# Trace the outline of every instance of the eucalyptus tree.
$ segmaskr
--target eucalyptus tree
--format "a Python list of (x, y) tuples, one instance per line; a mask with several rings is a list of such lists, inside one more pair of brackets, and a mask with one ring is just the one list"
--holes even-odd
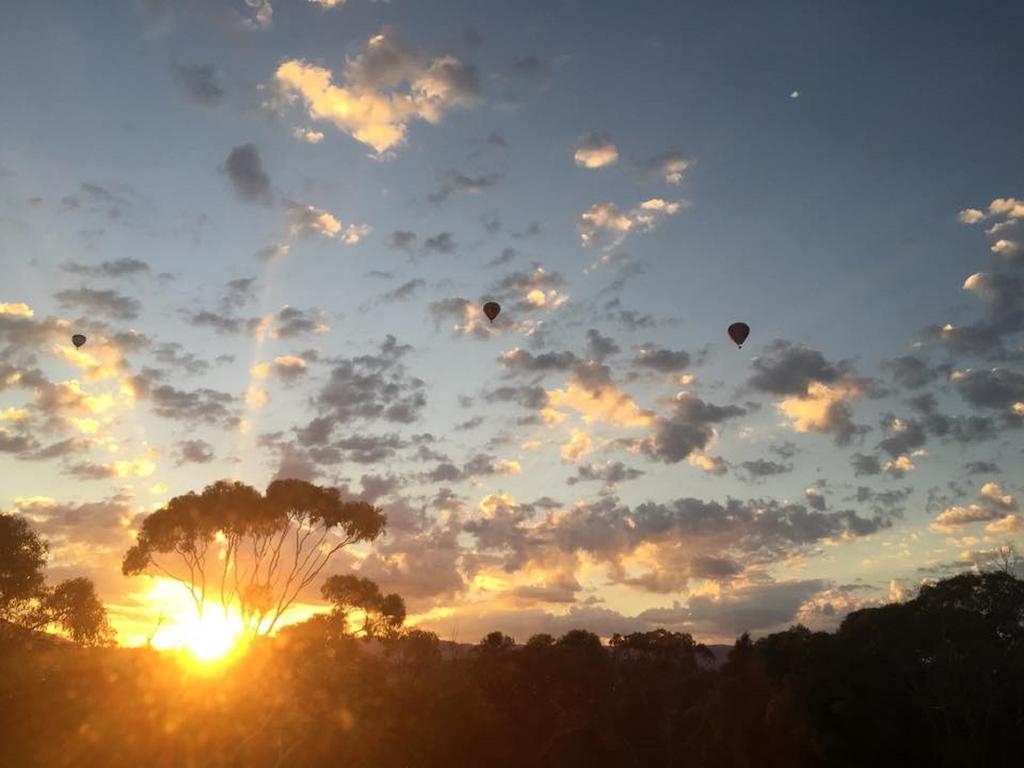
[(383, 532), (386, 520), (380, 509), (364, 501), (343, 499), (338, 489), (294, 479), (272, 481), (264, 493), (240, 482), (220, 481), (206, 487), (201, 493), (192, 492), (175, 497), (143, 520), (134, 545), (126, 552), (122, 567), (124, 575), (152, 574), (172, 579), (186, 587), (200, 618), (210, 603), (218, 603), (225, 613), (237, 605), (247, 630), (254, 635), (270, 633), (294, 601), (317, 577), (336, 553), (350, 545), (374, 540)]

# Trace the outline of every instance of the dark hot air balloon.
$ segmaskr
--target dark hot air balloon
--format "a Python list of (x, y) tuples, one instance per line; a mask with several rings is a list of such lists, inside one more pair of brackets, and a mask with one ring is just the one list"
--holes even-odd
[(494, 319), (500, 314), (501, 308), (497, 302), (490, 301), (483, 304), (483, 311), (491, 323), (493, 323)]
[(87, 339), (85, 335), (81, 334), (74, 334), (71, 338), (72, 342), (76, 348), (80, 348), (85, 344)]
[(742, 345), (748, 337), (750, 332), (749, 326), (743, 322), (737, 322), (730, 325), (728, 329), (728, 335), (738, 347), (742, 348)]

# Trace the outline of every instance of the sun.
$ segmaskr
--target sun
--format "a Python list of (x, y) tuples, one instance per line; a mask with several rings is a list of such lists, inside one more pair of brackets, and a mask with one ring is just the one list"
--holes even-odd
[(194, 660), (203, 664), (212, 664), (226, 659), (241, 648), (241, 640), (244, 634), (244, 627), (240, 618), (231, 614), (225, 615), (223, 611), (210, 607), (203, 615), (183, 624), (180, 628), (181, 643), (178, 648), (187, 652)]
[(159, 626), (150, 639), (152, 647), (162, 651), (175, 651), (180, 653), (190, 662), (190, 666), (212, 667), (238, 655), (245, 650), (248, 634), (238, 607), (232, 604), (226, 612), (221, 604), (205, 603), (200, 616), (186, 589), (182, 585), (169, 580), (156, 579), (144, 598), (152, 610), (158, 611), (160, 616)]

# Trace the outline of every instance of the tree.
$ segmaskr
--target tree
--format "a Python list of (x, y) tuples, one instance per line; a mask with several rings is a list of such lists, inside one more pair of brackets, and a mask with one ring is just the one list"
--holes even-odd
[(339, 622), (342, 633), (348, 632), (349, 617), (356, 611), (363, 613), (362, 634), (367, 637), (391, 638), (397, 635), (406, 617), (406, 610), (403, 598), (395, 593), (384, 595), (377, 584), (371, 580), (350, 574), (329, 576), (321, 588), (321, 595), (332, 604), (332, 615)]
[(1015, 577), (1019, 574), (1024, 574), (1024, 559), (1017, 552), (1014, 543), (1005, 543), (999, 547), (996, 554), (995, 567), (996, 571)]
[(57, 625), (75, 642), (84, 645), (102, 645), (112, 641), (113, 633), (108, 621), (106, 610), (96, 593), (93, 582), (89, 578), (79, 577), (60, 582), (43, 600), (43, 611), (48, 623)]
[(48, 546), (31, 528), (23, 517), (0, 513), (0, 619), (29, 630), (40, 630), (52, 627), (77, 643), (87, 645), (103, 644), (112, 640), (113, 632), (109, 625), (106, 610), (96, 593), (93, 581), (84, 577), (68, 579), (52, 588), (46, 586), (44, 571)]
[(44, 587), (44, 572), (47, 550), (47, 546), (30, 527), (27, 521), (22, 517), (11, 514), (0, 513), (0, 619), (19, 624), (26, 612), (32, 609), (34, 601), (38, 599)]
[(126, 576), (152, 572), (175, 580), (186, 587), (200, 616), (215, 593), (224, 612), (237, 605), (247, 628), (254, 635), (270, 633), (301, 592), (315, 580), (336, 552), (353, 543), (374, 540), (383, 532), (386, 520), (380, 509), (362, 501), (343, 501), (338, 489), (292, 479), (272, 481), (264, 494), (241, 482), (219, 481), (199, 492), (175, 497), (144, 520), (135, 545), (127, 551), (121, 568)]

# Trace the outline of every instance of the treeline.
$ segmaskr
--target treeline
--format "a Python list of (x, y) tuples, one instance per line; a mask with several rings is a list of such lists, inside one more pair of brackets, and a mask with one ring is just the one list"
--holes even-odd
[(185, 672), (170, 658), (145, 649), (61, 647), (28, 649), (13, 643), (0, 649), (0, 766), (440, 766), (1017, 766), (1024, 755), (1024, 581), (1000, 572), (960, 575), (923, 588), (914, 600), (855, 612), (831, 635), (797, 627), (756, 640), (741, 636), (724, 664), (713, 666), (707, 650), (686, 634), (658, 631), (613, 637), (609, 646), (582, 629), (556, 638), (540, 634), (519, 645), (500, 632), (489, 635), (468, 653), (451, 654), (432, 632), (399, 629), (387, 598), (355, 581), (334, 584), (341, 603), (369, 602), (377, 606), (375, 641), (353, 636), (339, 617), (315, 619), (257, 643), (242, 660), (222, 674), (200, 677)]

